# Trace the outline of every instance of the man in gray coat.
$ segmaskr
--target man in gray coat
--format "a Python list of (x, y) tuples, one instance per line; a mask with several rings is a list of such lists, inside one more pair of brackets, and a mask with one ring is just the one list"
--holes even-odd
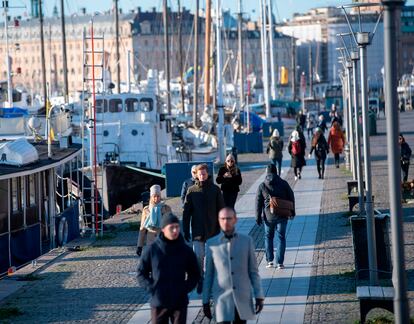
[[(202, 297), (204, 314), (207, 318), (212, 319), (210, 307), (210, 295), (214, 300), (216, 323), (235, 323), (239, 324), (244, 323), (248, 320), (253, 320), (258, 313), (263, 309), (264, 296), (258, 271), (252, 237), (238, 233), (235, 230), (237, 219), (234, 209), (226, 207), (220, 210), (218, 219), (221, 230), (220, 233), (206, 242), (206, 266)], [(255, 305), (252, 303), (255, 298)]]

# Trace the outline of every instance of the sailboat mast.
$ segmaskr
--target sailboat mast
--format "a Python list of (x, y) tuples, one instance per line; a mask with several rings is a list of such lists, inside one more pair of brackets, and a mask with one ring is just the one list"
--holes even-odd
[(64, 97), (66, 104), (68, 101), (69, 90), (68, 87), (68, 78), (67, 59), (66, 38), (65, 23), (64, 2), (64, 0), (60, 0), (61, 14), (61, 23), (62, 43), (62, 47), (63, 71), (64, 91)]
[(7, 76), (8, 96), (7, 98), (9, 107), (12, 107), (13, 104), (12, 91), (11, 68), (10, 65), (9, 49), (8, 40), (8, 17), (7, 13), (8, 5), (8, 1), (3, 1), (3, 6), (5, 19), (4, 24), (5, 31), (6, 47), (6, 55), (5, 60), (6, 58)]
[[(46, 78), (45, 56), (44, 36), (43, 33), (43, 19), (42, 4), (42, 0), (39, 0), (38, 4), (39, 8), (40, 29), (40, 33), (41, 51), (41, 58), (42, 76), (43, 94), (46, 110), (46, 114), (48, 114), (47, 93)], [(48, 136), (50, 136), (49, 133)]]
[(170, 85), (170, 70), (169, 39), (168, 21), (167, 0), (163, 0), (163, 13), (164, 31), (164, 35), (165, 57), (165, 72), (166, 80), (167, 102), (167, 110), (169, 115), (171, 115), (171, 106)]
[(224, 134), (224, 110), (223, 93), (222, 74), (221, 39), (221, 14), (222, 16), (221, 7), (221, 0), (216, 0), (216, 56), (216, 64), (217, 86), (217, 98), (218, 120), (218, 125), (217, 129), (219, 154), (218, 158), (220, 163), (224, 163), (225, 157)]
[(205, 30), (205, 51), (204, 66), (205, 64), (204, 71), (204, 105), (207, 106), (211, 104), (210, 93), (210, 58), (211, 24), (211, 0), (206, 0), (206, 18), (205, 25), (206, 23)]
[(242, 0), (239, 0), (238, 5), (239, 9), (238, 18), (238, 48), (239, 60), (238, 58), (239, 66), (239, 72), (240, 77), (239, 82), (240, 92), (240, 109), (243, 107), (244, 103), (244, 70), (243, 53), (243, 49), (242, 38), (243, 34), (242, 27)]
[(313, 97), (313, 75), (312, 58), (312, 45), (310, 42), (309, 47), (309, 97)]
[(297, 96), (296, 91), (296, 56), (295, 43), (295, 39), (293, 35), (291, 38), (291, 51), (292, 49), (291, 56), (291, 84), (292, 90), (291, 88), (292, 94), (292, 100), (295, 101)]
[(193, 67), (194, 71), (194, 88), (193, 93), (194, 91), (193, 110), (193, 127), (196, 128), (197, 126), (197, 121), (198, 99), (198, 72), (199, 38), (199, 32), (198, 28), (199, 20), (198, 21), (199, 13), (199, 0), (195, 0), (196, 2), (196, 8), (194, 18), (194, 28), (195, 42), (194, 47), (195, 45), (194, 58), (194, 63)]
[(180, 0), (177, 0), (178, 4), (179, 25), (178, 35), (179, 47), (179, 59), (180, 79), (180, 87), (181, 97), (182, 107), (182, 111), (183, 115), (185, 113), (184, 96), (184, 89), (183, 68), (183, 61), (182, 40), (182, 14), (181, 9)]
[(116, 52), (116, 69), (117, 81), (117, 85), (118, 93), (121, 93), (120, 82), (120, 61), (119, 42), (119, 15), (118, 4), (118, 0), (114, 0), (114, 5), (115, 25), (115, 32)]
[(267, 0), (268, 2), (268, 8), (269, 30), (269, 36), (270, 58), (270, 63), (271, 85), (271, 94), (272, 100), (276, 100), (276, 89), (275, 70), (276, 72), (274, 61), (274, 47), (273, 49), (274, 41), (274, 28), (273, 23), (272, 4), (272, 0)]

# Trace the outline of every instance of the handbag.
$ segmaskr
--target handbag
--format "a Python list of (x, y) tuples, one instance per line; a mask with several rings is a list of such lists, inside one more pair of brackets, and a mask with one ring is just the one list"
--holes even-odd
[(285, 199), (277, 197), (271, 196), (269, 189), (265, 186), (268, 196), (269, 194), (269, 205), (270, 213), (274, 216), (278, 216), (280, 217), (292, 219), (294, 216), (294, 206), (292, 201)]
[(269, 205), (270, 209), (270, 213), (280, 217), (292, 219), (294, 216), (293, 211), (294, 207), (292, 202), (288, 200), (276, 197), (274, 197), (270, 196), (270, 203)]

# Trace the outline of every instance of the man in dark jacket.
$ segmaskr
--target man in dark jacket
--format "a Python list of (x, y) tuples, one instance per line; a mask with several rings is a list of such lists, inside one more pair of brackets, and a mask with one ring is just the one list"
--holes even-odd
[[(263, 223), (262, 215), (264, 210), (265, 238), (265, 244), (267, 267), (270, 268), (274, 266), (274, 251), (273, 242), (275, 231), (277, 231), (276, 242), (276, 253), (277, 269), (283, 269), (284, 256), (286, 247), (286, 231), (288, 219), (271, 213), (270, 208), (270, 197), (276, 197), (288, 200), (295, 204), (294, 194), (291, 188), (287, 182), (279, 177), (276, 172), (276, 167), (271, 163), (267, 168), (267, 175), (264, 182), (259, 185), (256, 196), (256, 221), (259, 226)], [(295, 214), (295, 207), (293, 210), (293, 217)]]
[(193, 165), (191, 168), (191, 173), (192, 177), (185, 180), (182, 185), (181, 196), (181, 200), (183, 208), (184, 206), (185, 198), (189, 187), (190, 187), (195, 184), (196, 178), (196, 169), (197, 165)]
[[(198, 260), (201, 272), (203, 275), (205, 250), (205, 244), (206, 240), (218, 234), (220, 230), (218, 220), (218, 213), (224, 206), (224, 202), (220, 188), (214, 184), (208, 174), (208, 166), (205, 164), (201, 164), (196, 167), (197, 172), (196, 174), (197, 178), (196, 183), (188, 189), (184, 205), (183, 218), (183, 224), (184, 238), (189, 242), (192, 238), (193, 248)], [(201, 280), (197, 288), (197, 292), (201, 294), (202, 286)], [(190, 234), (190, 223), (191, 225), (191, 237)]]
[(162, 219), (162, 229), (156, 241), (151, 244), (144, 252), (139, 262), (137, 276), (139, 285), (147, 290), (151, 295), (151, 319), (152, 323), (168, 323), (169, 319), (173, 323), (185, 324), (187, 315), (188, 295), (195, 287), (200, 278), (200, 273), (199, 268), (195, 254), (185, 242), (183, 238), (180, 234), (180, 227), (178, 218), (170, 213)]

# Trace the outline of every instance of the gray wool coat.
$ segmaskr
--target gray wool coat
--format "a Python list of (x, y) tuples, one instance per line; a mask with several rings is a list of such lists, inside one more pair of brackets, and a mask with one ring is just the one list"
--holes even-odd
[(206, 266), (205, 276), (203, 284), (203, 304), (209, 303), (211, 296), (214, 301), (216, 322), (230, 321), (234, 320), (234, 309), (236, 307), (242, 320), (251, 320), (255, 318), (254, 303), (254, 298), (264, 298), (261, 282), (256, 261), (253, 242), (251, 237), (243, 234), (235, 233), (233, 238), (229, 241), (222, 232), (206, 241)]

